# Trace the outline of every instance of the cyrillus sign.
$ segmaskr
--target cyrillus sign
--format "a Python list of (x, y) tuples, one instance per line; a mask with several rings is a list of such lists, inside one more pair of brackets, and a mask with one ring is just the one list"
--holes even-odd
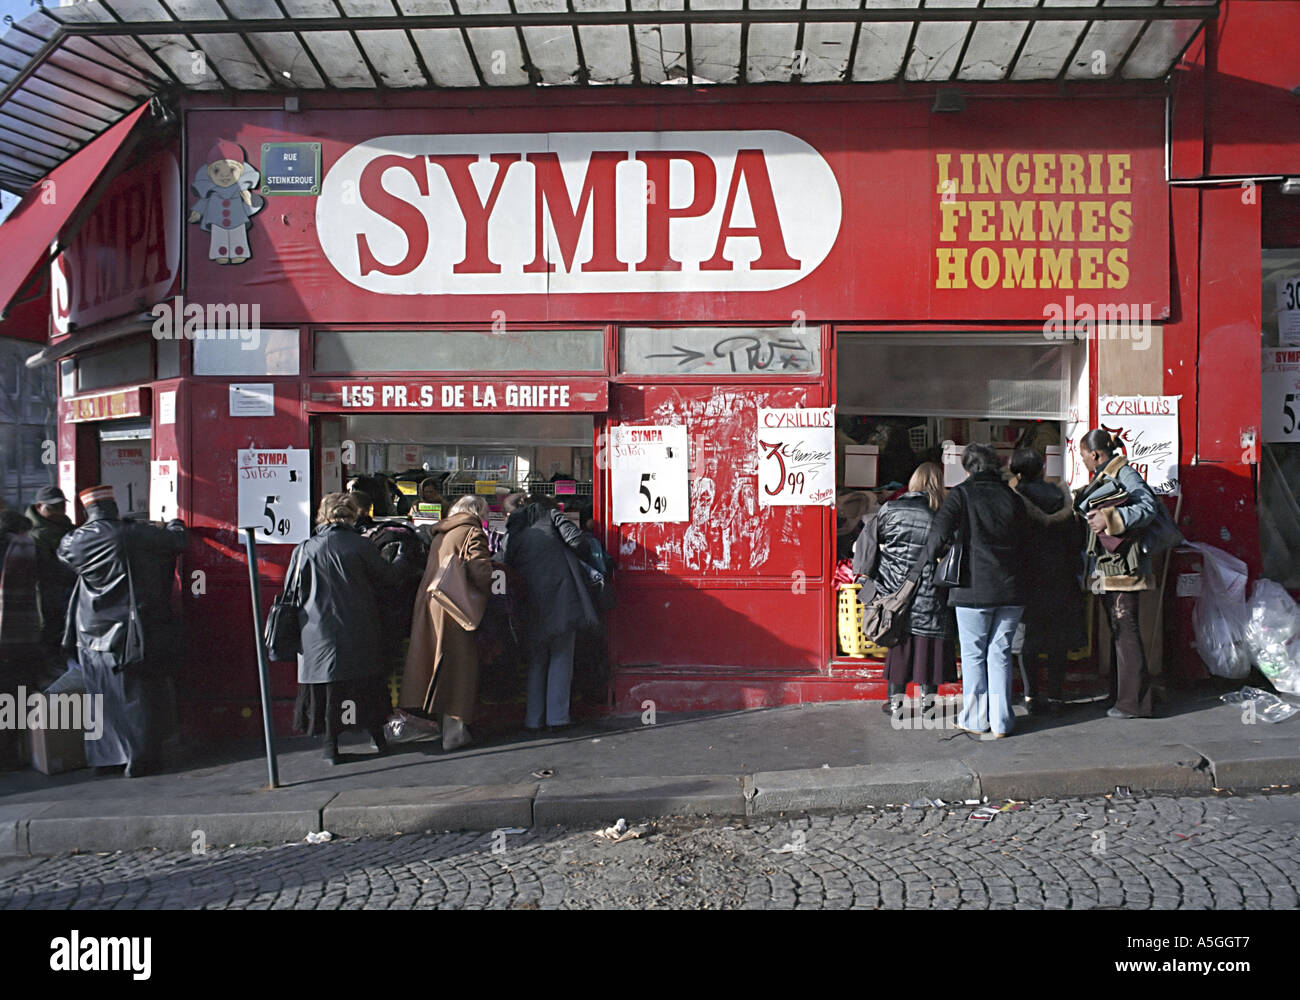
[(786, 287), (811, 274), (827, 257), (840, 230), (842, 213), (840, 189), (829, 165), (811, 145), (783, 131), (766, 130), (452, 135), (389, 135), (350, 148), (328, 170), (316, 208), (317, 232), (327, 261), (348, 281), (368, 291), (399, 295), (766, 291)]

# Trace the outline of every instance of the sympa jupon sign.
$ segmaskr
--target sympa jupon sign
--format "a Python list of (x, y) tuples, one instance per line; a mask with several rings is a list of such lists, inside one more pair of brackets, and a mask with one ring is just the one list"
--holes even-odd
[[(310, 315), (293, 318), (333, 322), (428, 322), (431, 297), (445, 322), (482, 321), (501, 311), (510, 322), (680, 319), (695, 314), (717, 321), (772, 321), (816, 313), (816, 318), (926, 320), (973, 318), (1041, 321), (1069, 295), (1093, 309), (1116, 306), (1161, 320), (1169, 306), (1168, 203), (1163, 181), (1161, 104), (1134, 100), (1129, 116), (1084, 103), (1063, 123), (1048, 103), (1031, 103), (1012, 119), (987, 112), (935, 117), (908, 106), (873, 107), (871, 121), (845, 126), (843, 105), (757, 104), (745, 107), (563, 108), (547, 110), (548, 132), (526, 131), (536, 118), (521, 109), (312, 111), (296, 116), (295, 133), (320, 144), (322, 177), (319, 196), (280, 199), (248, 225), (249, 256), (232, 286), (226, 268), (211, 265), (206, 241), (189, 236), (190, 297), (224, 302), (244, 298), (300, 304)], [(279, 136), (280, 118), (260, 111), (194, 111), (189, 118), (192, 154), (233, 137), (249, 150)]]

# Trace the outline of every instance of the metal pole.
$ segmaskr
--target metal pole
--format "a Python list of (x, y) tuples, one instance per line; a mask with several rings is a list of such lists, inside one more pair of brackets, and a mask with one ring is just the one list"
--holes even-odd
[(260, 690), (269, 781), (269, 788), (279, 788), (277, 757), (274, 751), (269, 678), (269, 663), (263, 639), (263, 626), (260, 602), (260, 586), (258, 574), (254, 528), (244, 528), (251, 588), (255, 646), (257, 650)]

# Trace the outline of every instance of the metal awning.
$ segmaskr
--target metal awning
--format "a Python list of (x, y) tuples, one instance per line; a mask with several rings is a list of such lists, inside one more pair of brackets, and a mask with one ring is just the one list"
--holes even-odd
[(608, 85), (814, 83), (1158, 80), (1168, 74), (1204, 23), (1218, 15), (1218, 0), (96, 0), (40, 10), (11, 26), (0, 42), (0, 186), (23, 190), (151, 94), (188, 90), (278, 91)]
[(56, 254), (98, 199), (99, 194), (138, 141), (137, 127), (150, 110), (146, 102), (82, 150), (55, 167), (39, 184), (33, 186), (0, 226), (0, 245), (4, 248), (5, 258), (0, 267), (0, 320), (17, 294), (30, 280), (33, 270), (45, 264)]

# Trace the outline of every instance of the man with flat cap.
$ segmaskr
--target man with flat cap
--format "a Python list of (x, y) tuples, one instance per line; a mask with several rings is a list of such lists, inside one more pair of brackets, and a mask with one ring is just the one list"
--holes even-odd
[(99, 740), (86, 740), (87, 762), (101, 772), (125, 765), (128, 778), (153, 773), (161, 768), (161, 750), (168, 713), (166, 677), (175, 655), (174, 624), (170, 601), (175, 557), (187, 548), (186, 526), (177, 518), (163, 528), (147, 523), (121, 521), (111, 485), (99, 485), (79, 493), (88, 521), (65, 536), (59, 545), (58, 556), (79, 575), (69, 607), (64, 649), (75, 648), (88, 694), (103, 696), (103, 734)]
[(58, 559), (58, 547), (64, 536), (74, 529), (66, 510), (66, 497), (57, 486), (48, 485), (39, 489), (32, 504), (27, 507), (25, 514), (32, 527), (30, 534), (35, 544), (39, 607), (42, 620), (42, 642), (45, 672), (51, 680), (61, 673), (64, 661), (61, 651), (68, 600), (77, 575)]

